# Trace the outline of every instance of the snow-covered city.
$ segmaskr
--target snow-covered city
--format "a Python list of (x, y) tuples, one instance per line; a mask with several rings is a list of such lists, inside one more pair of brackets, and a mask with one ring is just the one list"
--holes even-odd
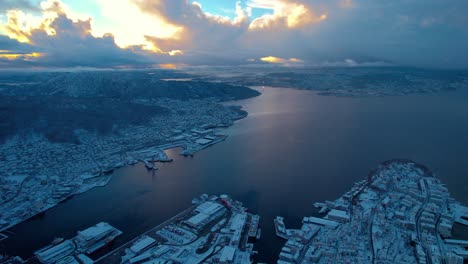
[(90, 255), (105, 247), (123, 232), (104, 222), (99, 223), (94, 226), (78, 232), (76, 237), (69, 239), (57, 238), (49, 245), (35, 251), (32, 258), (24, 260), (17, 256), (11, 258), (4, 263), (41, 263), (45, 264), (56, 263), (66, 264), (113, 263), (131, 264), (138, 263), (154, 264), (155, 263), (251, 263), (251, 258), (255, 253), (253, 243), (260, 238), (261, 232), (259, 225), (260, 216), (252, 214), (239, 202), (232, 199), (228, 195), (210, 196), (205, 194), (192, 200), (192, 206), (161, 224), (154, 227), (143, 234), (101, 257), (93, 260)]
[(126, 127), (108, 135), (100, 135), (84, 130), (74, 131), (81, 144), (52, 142), (37, 133), (24, 136), (15, 136), (0, 145), (0, 157), (2, 161), (0, 183), (0, 232), (52, 207), (73, 195), (82, 193), (95, 187), (105, 186), (110, 179), (110, 172), (125, 165), (132, 165), (138, 162), (144, 162), (149, 169), (157, 169), (155, 162), (170, 162), (163, 150), (180, 146), (182, 155), (192, 155), (196, 152), (226, 139), (224, 128), (229, 127), (236, 120), (247, 116), (245, 112), (234, 106), (227, 107), (210, 100), (195, 100), (181, 101), (166, 98), (148, 102), (170, 109), (171, 114), (154, 117), (147, 125)]
[(279, 216), (274, 220), (277, 235), (287, 240), (279, 256), (278, 264), (295, 263), (453, 263), (461, 263), (468, 258), (467, 241), (452, 238), (453, 225), (468, 225), (468, 209), (451, 198), (447, 188), (425, 167), (409, 161), (390, 161), (383, 164), (365, 180), (356, 183), (352, 189), (337, 200), (315, 204), (326, 217), (304, 217), (302, 227), (298, 229), (287, 229), (283, 217)]
[(0, 264), (309, 264), (468, 264), (468, 0), (400, 0), (392, 1), (350, 0), (0, 0)]

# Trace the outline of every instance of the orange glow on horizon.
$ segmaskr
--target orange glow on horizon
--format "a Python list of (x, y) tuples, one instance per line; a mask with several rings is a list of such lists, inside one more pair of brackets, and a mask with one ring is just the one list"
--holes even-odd
[(271, 63), (280, 63), (284, 62), (284, 59), (277, 57), (271, 56), (266, 57), (260, 58), (261, 61)]
[(41, 57), (45, 54), (34, 52), (30, 53), (0, 53), (0, 59), (17, 60), (15, 59), (24, 58), (22, 59), (37, 58)]
[(287, 59), (273, 56), (268, 56), (266, 57), (260, 58), (261, 61), (264, 62), (275, 64), (282, 64), (286, 66), (289, 65), (296, 65), (304, 62), (303, 60), (296, 58), (291, 58)]
[(289, 61), (297, 63), (299, 63), (303, 62), (303, 61), (297, 58), (290, 58)]
[(151, 42), (147, 41), (146, 40), (146, 44), (142, 46), (142, 49), (146, 51), (154, 52), (155, 53), (166, 54), (170, 56), (172, 56), (183, 55), (185, 53), (183, 51), (179, 50), (164, 51), (155, 44)]
[[(226, 18), (220, 15), (205, 12), (200, 5), (195, 2), (186, 2), (194, 9), (187, 13), (187, 19), (194, 19), (194, 24), (174, 20), (162, 11), (153, 8), (146, 10), (146, 5), (152, 1), (138, 0), (96, 0), (96, 7), (103, 13), (90, 15), (77, 12), (61, 0), (40, 0), (40, 7), (39, 12), (33, 12), (29, 10), (11, 9), (5, 11), (6, 22), (0, 22), (0, 35), (5, 35), (20, 42), (27, 43), (36, 50), (46, 51), (50, 48), (54, 48), (55, 43), (70, 38), (69, 33), (83, 40), (83, 46), (93, 42), (87, 42), (87, 38), (95, 38), (99, 43), (103, 37), (107, 41), (113, 41), (116, 47), (140, 55), (149, 57), (155, 65), (160, 62), (157, 57), (163, 57), (162, 61), (168, 60), (181, 62), (182, 57), (175, 61), (171, 56), (181, 56), (198, 48), (202, 49), (206, 46), (205, 40), (198, 40), (197, 31), (193, 26), (208, 26), (213, 27), (213, 34), (209, 31), (201, 30), (207, 43), (213, 42), (212, 35), (217, 36), (217, 30), (242, 32), (239, 38), (250, 37), (250, 31), (295, 30), (327, 19), (327, 13), (319, 12), (310, 5), (296, 1), (284, 0), (250, 0), (249, 4), (236, 2), (236, 18)], [(304, 63), (301, 59), (295, 58), (268, 56), (260, 58), (253, 54), (250, 62), (260, 62), (293, 66)], [(14, 60), (21, 59), (26, 60), (42, 57), (41, 53), (29, 53), (29, 49), (0, 52), (0, 59)], [(162, 63), (159, 67), (170, 69), (178, 69), (185, 63), (189, 63), (190, 55), (183, 63)], [(252, 15), (252, 8), (266, 9), (272, 11), (258, 17)], [(339, 0), (346, 4), (352, 3), (352, 0)], [(72, 25), (68, 28), (64, 27), (65, 20)], [(220, 41), (215, 36), (214, 41)], [(162, 3), (165, 1), (155, 0)]]
[(166, 64), (159, 64), (158, 67), (164, 69), (173, 69), (171, 70), (177, 69), (177, 65), (176, 64), (168, 63)]

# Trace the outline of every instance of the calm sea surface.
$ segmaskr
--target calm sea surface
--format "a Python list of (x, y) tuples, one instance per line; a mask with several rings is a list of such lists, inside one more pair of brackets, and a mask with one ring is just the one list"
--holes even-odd
[(285, 216), (288, 227), (298, 227), (303, 216), (316, 214), (313, 202), (335, 199), (352, 187), (354, 182), (362, 179), (382, 161), (395, 158), (410, 158), (431, 168), (448, 187), (453, 197), (468, 206), (468, 91), (447, 92), (434, 95), (419, 95), (399, 97), (369, 98), (345, 98), (318, 96), (312, 92), (275, 88), (258, 88), (263, 94), (259, 97), (236, 102), (249, 112), (249, 116), (229, 129), (230, 137), (225, 141), (196, 154), (194, 158), (178, 157), (178, 150), (169, 150), (169, 155), (176, 160), (169, 164), (159, 164), (160, 170), (153, 174), (139, 164), (117, 170), (108, 186), (79, 195), (35, 218), (18, 225), (10, 230), (14, 235), (3, 243), (0, 249), (27, 258), (35, 250), (50, 243), (54, 237), (72, 237), (80, 230), (104, 220), (125, 232), (115, 241), (114, 248), (190, 206), (192, 198), (203, 193), (216, 194), (226, 193), (241, 201), (253, 211), (261, 215), (262, 237), (254, 249), (260, 251), (259, 261), (273, 263), (284, 241), (274, 235), (273, 218), (278, 215)]

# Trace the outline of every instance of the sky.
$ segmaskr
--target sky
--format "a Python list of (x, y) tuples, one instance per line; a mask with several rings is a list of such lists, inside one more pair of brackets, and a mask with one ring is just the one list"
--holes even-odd
[(191, 66), (212, 65), (240, 66), (245, 65), (278, 65), (291, 67), (312, 66), (370, 66), (393, 65), (438, 68), (468, 68), (468, 0), (248, 0), (22, 0), (0, 0), (0, 68), (29, 68), (33, 69), (82, 67), (101, 68), (178, 68)]

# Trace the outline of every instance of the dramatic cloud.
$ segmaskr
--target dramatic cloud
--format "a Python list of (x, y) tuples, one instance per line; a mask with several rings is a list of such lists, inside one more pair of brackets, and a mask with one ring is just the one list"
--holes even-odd
[(144, 49), (159, 52), (163, 52), (158, 47), (147, 41), (146, 37), (169, 39), (173, 39), (176, 34), (180, 33), (182, 28), (170, 23), (165, 22), (164, 17), (142, 12), (135, 1), (129, 0), (96, 0), (102, 11), (102, 16), (107, 20), (107, 25), (102, 27), (95, 25), (92, 32), (96, 36), (101, 36), (107, 33), (113, 34), (118, 47), (125, 48), (136, 45), (141, 45)]
[(393, 62), (397, 64), (430, 67), (468, 67), (468, 54), (463, 51), (468, 44), (468, 18), (464, 10), (468, 10), (468, 1), (458, 0), (447, 0), (443, 1), (431, 0), (423, 1), (411, 0), (378, 1), (366, 0), (353, 2), (348, 8), (337, 8), (331, 19), (334, 23), (325, 23), (319, 30), (318, 34), (321, 38), (316, 38), (315, 47), (327, 54), (333, 54), (357, 60), (371, 57)]
[[(169, 69), (183, 65), (238, 65), (255, 63), (293, 66), (310, 65), (351, 66), (392, 64), (431, 67), (468, 67), (468, 53), (464, 52), (468, 43), (468, 2), (464, 0), (396, 0), (392, 1), (356, 0), (242, 0), (231, 6), (224, 4), (229, 13), (218, 13), (204, 6), (204, 0), (85, 0), (79, 2), (68, 0), (47, 0), (35, 5), (26, 0), (19, 1), (5, 0), (0, 3), (0, 10), (3, 14), (3, 24), (0, 28), (0, 58), (3, 66), (30, 65), (46, 66), (139, 67), (158, 65)], [(84, 6), (93, 6), (88, 11)]]
[(0, 36), (0, 67), (11, 67), (13, 63), (17, 66), (31, 66), (42, 54), (29, 44), (21, 43), (15, 40), (9, 38), (5, 36)]
[[(135, 0), (143, 12), (165, 18), (166, 22), (182, 28), (175, 37), (176, 41), (158, 38), (147, 37), (155, 46), (164, 51), (175, 50), (180, 50), (184, 52), (183, 60), (173, 57), (173, 61), (182, 62), (190, 64), (238, 64), (247, 63), (249, 59), (271, 56), (292, 57), (300, 57), (301, 51), (297, 50), (293, 51), (295, 39), (306, 37), (307, 32), (325, 20), (326, 15), (325, 11), (318, 11), (319, 15), (315, 15), (316, 12), (312, 11), (312, 6), (293, 1), (249, 1), (243, 6), (238, 1), (235, 8), (235, 16), (230, 18), (211, 14), (204, 11), (203, 5), (197, 2), (190, 2), (183, 0), (162, 1), (158, 0)], [(253, 19), (252, 14), (252, 8), (259, 8), (271, 10), (273, 14), (267, 14)]]
[(5, 49), (0, 55), (3, 67), (8, 64), (4, 60), (9, 60), (8, 66), (13, 67), (27, 66), (50, 67), (71, 67), (78, 66), (101, 67), (124, 67), (141, 64), (151, 64), (147, 58), (131, 50), (120, 49), (116, 44), (112, 35), (108, 35), (98, 38), (91, 35), (91, 27), (90, 20), (80, 20), (74, 21), (67, 17), (58, 1), (49, 5), (43, 5), (44, 17), (40, 20), (34, 20), (21, 11), (12, 10), (8, 12), (8, 22), (4, 25), (3, 30), (10, 38), (0, 37), (0, 44), (6, 43)]
[[(301, 60), (296, 58), (288, 58), (290, 59), (281, 58), (273, 56), (269, 56), (267, 57), (263, 57), (259, 59), (261, 61), (266, 63), (275, 64), (280, 64), (284, 66), (302, 66), (304, 63), (305, 62)], [(255, 62), (258, 60), (252, 59), (251, 58), (250, 62)]]
[(269, 9), (273, 11), (273, 14), (260, 17), (253, 20), (248, 29), (263, 29), (267, 28), (274, 29), (279, 27), (296, 28), (305, 26), (313, 23), (317, 23), (326, 19), (327, 17), (326, 13), (319, 15), (315, 14), (312, 9), (304, 4), (293, 2), (274, 0), (252, 0), (247, 4), (251, 8)]

